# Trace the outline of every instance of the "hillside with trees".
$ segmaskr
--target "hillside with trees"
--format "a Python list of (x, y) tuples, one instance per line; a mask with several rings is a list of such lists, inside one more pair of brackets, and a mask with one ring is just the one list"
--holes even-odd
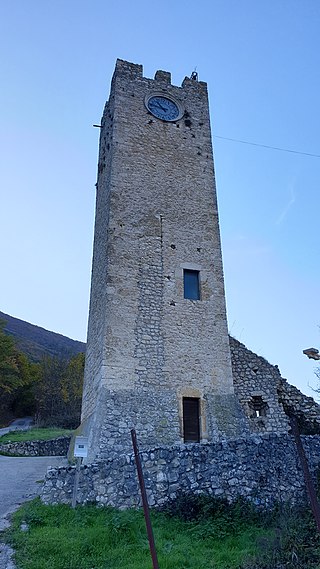
[(79, 353), (85, 352), (86, 343), (74, 340), (60, 334), (53, 332), (11, 316), (0, 311), (0, 321), (4, 322), (4, 332), (13, 337), (16, 347), (27, 356), (30, 360), (35, 362), (39, 361), (45, 356), (64, 358), (68, 358)]
[(0, 426), (6, 426), (12, 419), (23, 416), (34, 416), (36, 424), (40, 426), (54, 426), (70, 428), (76, 428), (80, 421), (80, 416), (85, 355), (84, 354), (85, 344), (54, 333), (4, 314), (0, 312), (0, 380)]

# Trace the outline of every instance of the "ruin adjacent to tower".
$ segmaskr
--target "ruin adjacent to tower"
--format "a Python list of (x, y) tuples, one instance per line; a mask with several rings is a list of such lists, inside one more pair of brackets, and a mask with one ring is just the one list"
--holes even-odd
[(110, 96), (104, 110), (101, 124), (92, 279), (82, 418), (83, 431), (89, 434), (90, 460), (109, 457), (130, 450), (130, 429), (135, 426), (141, 446), (171, 445), (179, 443), (216, 441), (225, 436), (235, 436), (246, 430), (246, 421), (234, 392), (226, 314), (224, 285), (208, 102), (206, 83), (186, 78), (180, 87), (172, 85), (170, 73), (158, 71), (153, 80), (143, 77), (142, 66), (118, 60), (112, 81)]

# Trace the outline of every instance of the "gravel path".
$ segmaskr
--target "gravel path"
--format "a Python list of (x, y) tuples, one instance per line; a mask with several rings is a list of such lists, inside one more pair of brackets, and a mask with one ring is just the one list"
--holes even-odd
[[(35, 497), (40, 494), (41, 488), (41, 482), (44, 478), (48, 467), (53, 466), (66, 465), (68, 460), (64, 457), (34, 457), (30, 458), (20, 457), (12, 457), (0, 456), (0, 532), (10, 525), (9, 519), (9, 515), (15, 511), (22, 503)], [(4, 544), (0, 543), (0, 569), (14, 569), (15, 566), (11, 560), (12, 550)], [(1, 543), (1, 532), (0, 534), (0, 541)]]
[(13, 553), (14, 553), (12, 549), (7, 545), (0, 543), (0, 569), (16, 569), (16, 567), (12, 559)]

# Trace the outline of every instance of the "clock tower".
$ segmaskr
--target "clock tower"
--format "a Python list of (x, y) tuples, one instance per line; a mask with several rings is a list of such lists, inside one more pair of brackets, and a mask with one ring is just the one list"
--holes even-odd
[(118, 60), (112, 81), (110, 95), (102, 117), (99, 155), (94, 246), (82, 419), (82, 431), (89, 436), (89, 461), (131, 451), (130, 429), (135, 427), (141, 448), (175, 444), (202, 443), (238, 435), (246, 426), (234, 393), (226, 315), (224, 285), (207, 91), (206, 83), (186, 78), (180, 87), (172, 85), (170, 73), (158, 70), (153, 80), (143, 77), (142, 66)]

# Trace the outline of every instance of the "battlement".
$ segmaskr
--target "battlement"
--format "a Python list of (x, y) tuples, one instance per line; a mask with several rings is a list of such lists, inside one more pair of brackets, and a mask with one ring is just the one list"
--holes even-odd
[(132, 79), (137, 78), (142, 78), (143, 74), (143, 66), (140, 64), (135, 64), (124, 60), (118, 59), (116, 61), (116, 65), (114, 75), (122, 74), (132, 78)]
[[(151, 80), (164, 85), (172, 85), (171, 80), (171, 73), (167, 71), (162, 70), (158, 70), (155, 72), (154, 79), (148, 78), (143, 76), (143, 65), (139, 64), (135, 64), (121, 59), (117, 59), (115, 68), (114, 77), (121, 76), (125, 77), (129, 80), (144, 79)], [(192, 88), (197, 88), (202, 90), (207, 88), (207, 83), (202, 81), (198, 81), (197, 74), (193, 75), (193, 73), (191, 77), (185, 77), (182, 82), (181, 87), (175, 86), (176, 87), (185, 89)]]

